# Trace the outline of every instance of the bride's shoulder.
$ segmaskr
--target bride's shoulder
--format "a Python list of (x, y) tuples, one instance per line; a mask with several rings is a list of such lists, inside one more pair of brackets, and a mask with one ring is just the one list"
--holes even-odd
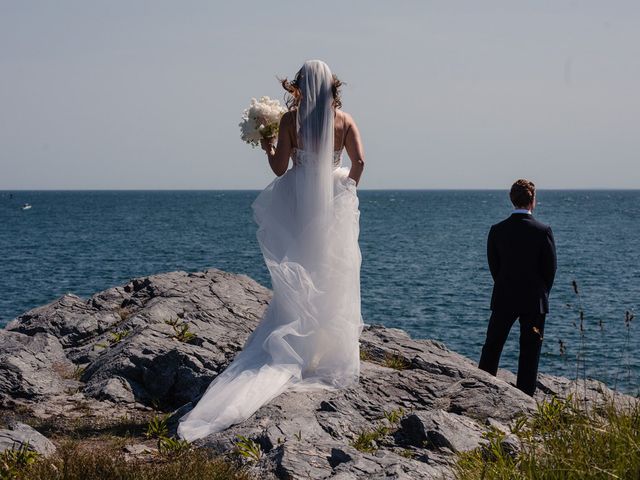
[(348, 113), (340, 110), (338, 110), (339, 114), (342, 118), (341, 117), (341, 122), (344, 127), (345, 131), (348, 131), (352, 129), (357, 128), (356, 123), (352, 116)]
[(346, 112), (341, 110), (337, 110), (337, 115), (341, 117), (342, 121), (347, 125), (349, 125), (355, 123), (353, 118), (350, 114)]
[(290, 132), (290, 134), (295, 131), (296, 114), (294, 110), (289, 110), (283, 114), (280, 120), (280, 129), (286, 131)]

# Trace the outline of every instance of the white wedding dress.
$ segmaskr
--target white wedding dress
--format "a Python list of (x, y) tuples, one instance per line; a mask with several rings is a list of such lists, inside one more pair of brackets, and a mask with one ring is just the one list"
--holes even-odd
[(327, 65), (319, 61), (309, 61), (302, 67), (302, 100), (297, 113), (298, 144), (306, 148), (293, 150), (293, 167), (270, 184), (253, 203), (254, 218), (258, 225), (257, 237), (272, 279), (273, 297), (260, 323), (228, 368), (214, 379), (194, 409), (181, 418), (177, 434), (182, 438), (191, 441), (225, 429), (248, 418), (263, 405), (286, 390), (306, 391), (321, 388), (344, 388), (358, 381), (360, 364), (358, 339), (362, 329), (360, 306), (360, 286), (359, 213), (355, 182), (347, 176), (349, 169), (341, 166), (341, 151), (334, 152), (334, 115), (331, 90), (332, 75)]

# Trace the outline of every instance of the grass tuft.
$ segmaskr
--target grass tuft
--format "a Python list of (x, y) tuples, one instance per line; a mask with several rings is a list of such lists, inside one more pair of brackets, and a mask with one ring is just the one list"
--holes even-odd
[(400, 407), (401, 408), (391, 410), (389, 411), (385, 411), (384, 414), (385, 419), (392, 425), (397, 425), (405, 414), (404, 408)]
[(352, 443), (353, 447), (362, 452), (370, 453), (376, 451), (385, 437), (397, 429), (400, 422), (405, 413), (403, 408), (400, 408), (384, 412), (384, 419), (391, 425), (389, 426), (380, 423), (373, 428), (361, 430)]
[(360, 346), (359, 354), (360, 360), (363, 361), (367, 361), (371, 360), (371, 356), (368, 351), (367, 351), (361, 347)]
[(172, 337), (182, 342), (187, 343), (195, 339), (197, 335), (191, 331), (188, 323), (179, 317), (173, 319), (165, 320), (165, 324), (166, 324), (172, 327), (173, 331)]
[(459, 480), (484, 479), (558, 479), (575, 480), (589, 478), (635, 479), (640, 478), (640, 403), (621, 405), (610, 399), (603, 405), (587, 410), (573, 397), (563, 400), (555, 398), (548, 402), (539, 404), (535, 413), (531, 417), (518, 419), (512, 429), (520, 444), (519, 452), (513, 452), (503, 446), (504, 433), (494, 430), (485, 435), (488, 445), (472, 451), (459, 454), (456, 466), (456, 475)]
[(383, 365), (389, 368), (400, 370), (404, 370), (409, 368), (410, 363), (400, 355), (387, 353), (384, 358)]
[(8, 449), (0, 453), (0, 479), (9, 479), (18, 478), (21, 472), (39, 459), (40, 455), (31, 448), (28, 442), (26, 442), (18, 446), (14, 445), (11, 449)]
[(169, 415), (162, 417), (155, 416), (149, 421), (145, 435), (148, 438), (157, 438), (166, 437), (168, 434), (168, 429), (167, 422)]
[(190, 479), (235, 480), (248, 480), (252, 478), (246, 469), (219, 457), (215, 457), (205, 449), (191, 449), (178, 456), (160, 456), (152, 461), (137, 459), (128, 459), (121, 447), (116, 443), (105, 445), (84, 445), (76, 441), (66, 441), (60, 445), (56, 454), (49, 458), (39, 457), (28, 465), (21, 467), (11, 476), (1, 476), (0, 478), (27, 480), (163, 480)]
[(361, 431), (354, 441), (352, 442), (352, 446), (358, 450), (362, 452), (369, 453), (376, 451), (378, 448), (378, 443), (384, 435), (381, 435), (382, 431), (378, 429), (366, 429)]
[(176, 438), (170, 437), (162, 436), (158, 438), (158, 452), (162, 455), (169, 458), (176, 458), (183, 455), (191, 449), (191, 445), (188, 441)]
[(109, 341), (111, 345), (115, 345), (119, 343), (127, 337), (131, 332), (131, 330), (126, 329), (124, 330), (117, 331), (113, 332), (109, 332), (111, 337)]
[(257, 462), (263, 457), (263, 452), (260, 444), (249, 438), (241, 435), (236, 438), (237, 440), (235, 446), (236, 453), (243, 458), (251, 462)]

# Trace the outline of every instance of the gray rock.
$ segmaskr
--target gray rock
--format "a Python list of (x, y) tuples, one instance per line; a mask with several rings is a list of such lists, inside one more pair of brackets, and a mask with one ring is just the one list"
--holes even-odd
[(114, 305), (109, 309), (98, 302), (87, 302), (74, 295), (68, 294), (51, 303), (32, 310), (24, 314), (5, 328), (11, 330), (30, 335), (40, 332), (48, 333), (55, 337), (65, 347), (76, 345), (106, 330), (121, 320)]
[[(88, 400), (107, 400), (118, 403), (156, 405), (176, 408), (200, 396), (211, 381), (231, 360), (257, 323), (270, 297), (270, 292), (247, 277), (234, 275), (215, 270), (202, 273), (175, 272), (132, 280), (129, 284), (98, 293), (86, 301), (69, 294), (56, 301), (23, 314), (0, 332), (0, 398), (7, 406), (18, 398), (33, 402), (39, 397), (65, 394), (67, 389), (80, 387)], [(184, 323), (195, 336), (191, 339), (179, 338), (179, 330)], [(82, 367), (79, 385), (71, 380)]]
[(521, 444), (518, 438), (514, 434), (509, 434), (502, 440), (501, 445), (502, 449), (510, 456), (515, 459), (517, 455), (521, 450)]
[(411, 415), (402, 420), (403, 431), (414, 446), (432, 448), (447, 449), (453, 452), (460, 452), (472, 450), (481, 446), (484, 429), (474, 421), (463, 416), (439, 410), (434, 410), (426, 412), (419, 412)]
[(40, 433), (28, 425), (17, 422), (9, 426), (9, 428), (0, 430), (0, 452), (10, 449), (17, 449), (24, 445), (28, 445), (28, 448), (44, 456), (49, 456), (55, 453), (56, 449), (55, 445)]
[[(0, 406), (7, 414), (18, 409), (40, 419), (56, 416), (72, 419), (90, 416), (99, 419), (147, 414), (151, 409), (175, 410), (167, 425), (175, 433), (178, 419), (192, 408), (212, 380), (230, 363), (258, 322), (270, 298), (270, 292), (247, 277), (211, 269), (201, 273), (173, 272), (132, 280), (128, 284), (103, 291), (85, 301), (71, 294), (22, 315), (0, 332)], [(253, 469), (259, 478), (403, 479), (452, 478), (453, 453), (479, 447), (482, 433), (493, 426), (507, 432), (515, 417), (535, 410), (535, 401), (515, 388), (513, 374), (501, 371), (498, 379), (478, 369), (475, 363), (432, 340), (414, 340), (401, 330), (376, 326), (365, 328), (361, 337), (362, 362), (360, 383), (346, 390), (305, 393), (287, 392), (261, 408), (246, 421), (195, 443), (223, 454), (233, 450), (240, 434), (259, 443), (265, 454)], [(548, 395), (563, 395), (576, 389), (576, 384), (565, 379), (541, 375), (538, 401)], [(611, 392), (596, 381), (579, 386), (593, 401)], [(356, 449), (358, 437), (378, 431), (368, 448)], [(387, 414), (393, 411), (402, 420), (391, 424)], [(128, 455), (138, 454), (140, 449), (132, 447)]]
[(127, 404), (135, 402), (135, 398), (131, 387), (127, 381), (119, 377), (112, 377), (98, 382), (94, 382), (85, 389), (85, 394), (95, 398), (103, 399), (118, 403), (125, 403)]
[(74, 370), (73, 365), (67, 358), (59, 341), (52, 334), (41, 332), (36, 332), (32, 335), (23, 334), (16, 331), (0, 330), (0, 403), (5, 404), (17, 398), (36, 399), (64, 392), (65, 384), (65, 374), (72, 374)]
[(123, 447), (124, 452), (133, 456), (138, 456), (147, 454), (157, 452), (157, 448), (148, 446), (144, 444), (133, 444)]

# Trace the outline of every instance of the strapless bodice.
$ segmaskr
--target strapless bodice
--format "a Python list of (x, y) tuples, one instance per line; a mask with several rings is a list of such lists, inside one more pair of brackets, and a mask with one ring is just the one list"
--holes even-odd
[[(308, 156), (308, 152), (302, 149), (294, 148), (291, 157), (295, 166), (303, 164)], [(333, 167), (338, 169), (341, 165), (342, 157), (342, 150), (335, 150), (333, 153)]]

